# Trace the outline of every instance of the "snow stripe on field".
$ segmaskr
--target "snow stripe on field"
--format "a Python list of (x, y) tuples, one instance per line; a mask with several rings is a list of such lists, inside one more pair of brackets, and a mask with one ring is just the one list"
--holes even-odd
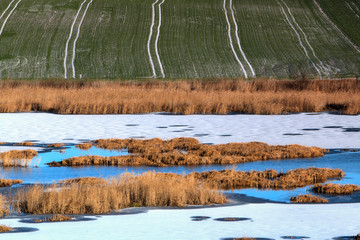
[(162, 21), (161, 6), (165, 1), (166, 0), (162, 0), (162, 2), (158, 5), (159, 13), (159, 21), (157, 29), (157, 33), (155, 43), (155, 50), (158, 62), (160, 67), (161, 73), (163, 78), (165, 78), (165, 76), (163, 66), (161, 62), (158, 50), (158, 42), (160, 34), (161, 23)]
[(2, 14), (1, 13), (0, 20), (2, 19), (2, 18), (10, 7), (11, 7), (12, 3), (16, 1), (14, 0), (12, 0)]
[[(19, 0), (15, 5), (8, 15), (4, 21), (4, 22), (0, 30), (0, 35), (1, 35), (8, 20), (17, 7), (18, 5), (22, 0)], [(11, 1), (10, 5), (12, 3)]]
[(303, 35), (306, 42), (313, 54), (313, 55), (320, 63), (322, 71), (328, 76), (330, 75), (331, 69), (325, 66), (323, 62), (316, 54), (312, 46), (309, 42), (307, 36), (303, 30), (297, 22), (290, 9), (287, 4), (286, 4), (284, 0), (280, 0), (283, 2), (287, 9), (290, 15), (293, 20), (293, 21), (298, 28), (301, 32)]
[(78, 17), (83, 6), (87, 0), (84, 0), (81, 4), (79, 9), (78, 10), (74, 20), (71, 26), (71, 27), (70, 31), (69, 36), (66, 43), (65, 49), (64, 64), (63, 62), (64, 68), (64, 77), (66, 80), (67, 76), (67, 69), (66, 65), (68, 53), (68, 48), (70, 40), (72, 36), (75, 24)]
[(72, 64), (73, 78), (76, 78), (75, 62), (76, 50), (76, 44), (80, 34), (81, 27), (83, 23), (84, 19), (89, 8), (89, 7), (93, 1), (94, 0), (91, 0), (87, 5), (87, 6), (84, 12), (80, 22), (77, 30), (77, 34), (73, 44), (73, 49)]
[(332, 22), (332, 21), (323, 10), (320, 5), (317, 1), (318, 0), (313, 0), (315, 4), (321, 13), (330, 23), (343, 37), (347, 42), (355, 48), (358, 53), (360, 53), (360, 48), (354, 43), (339, 29), (336, 24)]
[(149, 36), (148, 38), (147, 47), (149, 59), (153, 74), (152, 78), (156, 78), (156, 72), (153, 60), (151, 54), (150, 47), (151, 39), (153, 34), (153, 30), (155, 23), (155, 4), (157, 4), (159, 0), (156, 0), (152, 5), (152, 20), (150, 28)]
[(235, 34), (237, 41), (237, 42), (239, 49), (240, 50), (242, 55), (249, 67), (252, 73), (252, 75), (255, 79), (256, 76), (255, 72), (252, 66), (248, 60), (242, 48), (239, 36), (238, 31), (239, 30), (238, 25), (236, 21), (233, 7), (232, 0), (230, 0), (230, 8), (233, 22), (235, 26)]
[(226, 20), (228, 27), (228, 36), (231, 48), (235, 58), (236, 58), (236, 60), (239, 64), (243, 72), (244, 72), (245, 78), (248, 78), (248, 75), (244, 67), (235, 50), (232, 39), (231, 34), (231, 25), (229, 20), (228, 13), (226, 7), (226, 0), (224, 0), (223, 4), (223, 8), (225, 15)]
[[(360, 18), (360, 17), (351, 6), (346, 0), (345, 2), (350, 10), (355, 14), (357, 18)], [(0, 17), (0, 19), (1, 19), (1, 18)]]
[(298, 37), (298, 41), (299, 39), (300, 44), (304, 51), (307, 57), (312, 63), (313, 66), (318, 73), (320, 77), (320, 79), (322, 78), (321, 73), (319, 69), (314, 62), (310, 57), (308, 52), (303, 42), (299, 33), (295, 28), (293, 24), (291, 22), (283, 7), (279, 1), (277, 1), (281, 8), (281, 10), (287, 21), (290, 26), (296, 34)]

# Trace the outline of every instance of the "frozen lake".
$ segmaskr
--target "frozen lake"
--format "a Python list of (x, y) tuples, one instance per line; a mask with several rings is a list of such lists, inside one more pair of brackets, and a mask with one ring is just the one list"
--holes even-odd
[(259, 141), (271, 144), (298, 144), (328, 148), (360, 148), (360, 116), (338, 115), (323, 113), (315, 114), (269, 115), (172, 115), (164, 114), (120, 115), (61, 115), (45, 113), (0, 113), (0, 142), (20, 142), (26, 140), (35, 140), (46, 143), (53, 143), (64, 142), (73, 143), (89, 139), (93, 140), (103, 138), (152, 138), (157, 137), (165, 139), (180, 137), (194, 137), (203, 143), (218, 143)]
[[(44, 113), (16, 113), (14, 114), (0, 114), (0, 142), (21, 142), (27, 140), (32, 140), (38, 143), (75, 143), (102, 138), (158, 138), (168, 139), (176, 137), (195, 137), (203, 143), (219, 143), (261, 141), (271, 144), (298, 144), (328, 148), (360, 148), (360, 116), (335, 115), (326, 113), (313, 114), (273, 115), (195, 115), (185, 116), (161, 114), (127, 115), (60, 115)], [(105, 236), (110, 239), (218, 239), (240, 237), (257, 237), (279, 239), (283, 236), (307, 236), (313, 239), (331, 239), (335, 237), (355, 235), (359, 232), (360, 203), (341, 204), (302, 205), (294, 204), (254, 204), (226, 207), (180, 210), (150, 210), (146, 213), (134, 215), (103, 216), (95, 221), (70, 223), (46, 223), (38, 225), (23, 223), (19, 223), (17, 219), (1, 219), (0, 223), (14, 227), (36, 227), (40, 230), (32, 233), (2, 234), (1, 239), (7, 240), (25, 237), (30, 240), (67, 238), (72, 239), (101, 239)], [(90, 152), (85, 152), (72, 148), (63, 154), (55, 151), (40, 153), (41, 163), (38, 168), (1, 169), (0, 177), (23, 179), (26, 183), (37, 182), (47, 183), (66, 178), (89, 176), (116, 176), (126, 171), (141, 172), (151, 170), (163, 172), (188, 173), (192, 171), (205, 171), (213, 169), (219, 170), (227, 168), (234, 168), (238, 170), (264, 170), (270, 168), (282, 171), (302, 167), (326, 167), (343, 169), (347, 175), (341, 182), (346, 183), (360, 184), (359, 169), (360, 153), (344, 151), (313, 159), (299, 159), (248, 163), (232, 166), (208, 166), (155, 168), (147, 167), (131, 168), (108, 167), (52, 168), (43, 165), (47, 162), (84, 154), (106, 155), (110, 153), (95, 149)], [(261, 191), (249, 189), (236, 191), (249, 195), (279, 201), (286, 201), (296, 193), (305, 193), (305, 188), (293, 191)], [(241, 222), (220, 222), (212, 220), (218, 217), (247, 217), (253, 220)], [(191, 221), (190, 216), (211, 216), (209, 220), (197, 222)], [(117, 155), (127, 153), (113, 151), (109, 154)], [(1, 151), (10, 150), (9, 147), (0, 147)], [(338, 202), (339, 198), (334, 197), (329, 201)]]

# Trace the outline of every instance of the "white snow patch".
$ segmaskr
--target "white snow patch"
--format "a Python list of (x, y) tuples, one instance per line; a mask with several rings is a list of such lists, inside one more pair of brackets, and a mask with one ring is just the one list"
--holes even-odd
[[(298, 144), (328, 148), (360, 148), (360, 132), (346, 132), (340, 128), (323, 128), (327, 126), (341, 126), (345, 128), (360, 128), (360, 116), (338, 115), (323, 113), (315, 115), (305, 113), (288, 115), (249, 115), (245, 114), (235, 115), (169, 115), (157, 114), (125, 115), (61, 115), (45, 113), (0, 113), (0, 142), (21, 142), (25, 140), (37, 140), (43, 143), (69, 142), (74, 143), (79, 142), (79, 139), (120, 138), (140, 137), (151, 138), (157, 137), (167, 139), (178, 137), (195, 137), (204, 143), (215, 143), (242, 142), (259, 141), (271, 144)], [(317, 131), (304, 131), (308, 128), (320, 129)], [(304, 135), (283, 135), (300, 133)], [(187, 125), (181, 127), (172, 125)], [(125, 126), (130, 124), (135, 126)]]
[[(10, 219), (0, 220), (0, 224), (10, 225), (12, 227), (37, 227), (39, 231), (30, 233), (6, 234), (1, 235), (2, 240), (20, 239), (24, 237), (29, 240), (49, 239), (50, 235), (52, 240), (61, 239), (96, 239), (214, 239), (241, 237), (258, 237), (278, 239), (282, 236), (307, 236), (313, 239), (331, 239), (338, 236), (346, 236), (356, 235), (360, 228), (360, 204), (312, 205), (255, 204), (226, 207), (181, 210), (176, 209), (170, 210), (151, 210), (146, 213), (133, 215), (103, 216), (95, 221), (83, 222), (70, 222), (33, 224), (19, 223), (17, 219)], [(226, 222), (220, 222), (213, 219), (223, 217), (249, 217), (254, 221)], [(190, 216), (210, 216), (211, 219), (197, 222), (191, 221)]]

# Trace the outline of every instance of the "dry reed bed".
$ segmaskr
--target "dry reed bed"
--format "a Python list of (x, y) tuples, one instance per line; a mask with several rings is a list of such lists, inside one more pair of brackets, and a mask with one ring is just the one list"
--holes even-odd
[(5, 167), (26, 167), (30, 166), (35, 156), (38, 156), (38, 152), (34, 150), (31, 150), (27, 149), (29, 150), (13, 150), (6, 152), (4, 152), (0, 153), (0, 166)]
[(16, 180), (4, 179), (0, 179), (0, 188), (5, 187), (9, 187), (15, 184), (19, 184), (23, 182), (23, 181), (18, 179)]
[(9, 211), (9, 207), (6, 202), (6, 200), (4, 196), (0, 194), (0, 218), (5, 216), (7, 215)]
[(127, 149), (130, 155), (109, 157), (91, 156), (84, 156), (65, 159), (59, 162), (52, 162), (47, 165), (58, 167), (65, 166), (102, 165), (129, 166), (138, 166), (142, 165), (153, 166), (189, 165), (218, 164), (233, 164), (257, 161), (262, 161), (274, 159), (303, 158), (319, 157), (324, 155), (324, 149), (313, 147), (307, 147), (298, 145), (272, 146), (260, 142), (242, 143), (234, 143), (214, 145), (210, 145), (200, 144), (197, 139), (191, 138), (176, 138), (169, 140), (163, 140), (156, 138), (148, 140), (124, 139), (102, 139), (94, 141), (95, 147), (106, 149)]
[(34, 220), (35, 223), (52, 222), (56, 222), (71, 221), (74, 219), (66, 215), (58, 214), (56, 214), (52, 216), (53, 217), (38, 219)]
[(341, 179), (346, 175), (341, 169), (315, 168), (309, 168), (307, 169), (298, 169), (290, 170), (284, 173), (279, 173), (275, 170), (253, 171), (248, 172), (231, 170), (213, 171), (203, 172), (201, 173), (195, 172), (188, 175), (217, 188), (224, 189), (239, 189), (246, 188), (269, 189), (275, 190), (288, 189), (288, 190), (324, 182), (330, 179)]
[(27, 141), (23, 142), (22, 142), (14, 144), (16, 146), (34, 146), (35, 144), (31, 142)]
[(112, 212), (122, 208), (138, 206), (172, 206), (181, 207), (191, 205), (222, 204), (227, 199), (221, 194), (193, 178), (175, 177), (149, 172), (138, 176), (132, 174), (126, 173), (115, 179), (108, 179), (103, 185), (95, 184), (89, 184), (73, 183), (62, 187), (57, 184), (47, 187), (36, 185), (23, 190), (19, 190), (16, 195), (13, 208), (20, 212), (34, 214), (100, 214)]
[(88, 142), (90, 143), (84, 143), (76, 145), (74, 146), (77, 148), (83, 150), (88, 150), (92, 147), (92, 143)]
[(5, 225), (0, 225), (0, 233), (2, 233), (9, 232), (13, 230), (12, 228)]
[(281, 114), (293, 112), (315, 112), (336, 110), (346, 114), (360, 114), (360, 81), (354, 80), (340, 80), (288, 81), (264, 80), (245, 81), (241, 80), (212, 80), (172, 81), (72, 81), (53, 81), (49, 80), (43, 81), (0, 81), (0, 112), (20, 112), (39, 111), (66, 114), (131, 114), (157, 112), (170, 112), (180, 114), (224, 114), (232, 112), (238, 112), (256, 114)]
[(326, 199), (315, 196), (308, 194), (310, 195), (300, 195), (295, 197), (291, 197), (290, 200), (291, 203), (328, 203), (328, 200)]
[(316, 193), (328, 194), (343, 195), (348, 195), (354, 193), (355, 191), (359, 191), (359, 186), (351, 184), (340, 185), (338, 184), (328, 183), (323, 185), (321, 184), (317, 184), (313, 187), (310, 190)]
[(48, 144), (47, 147), (56, 148), (60, 148), (64, 146), (64, 144), (62, 143), (56, 143), (52, 144)]

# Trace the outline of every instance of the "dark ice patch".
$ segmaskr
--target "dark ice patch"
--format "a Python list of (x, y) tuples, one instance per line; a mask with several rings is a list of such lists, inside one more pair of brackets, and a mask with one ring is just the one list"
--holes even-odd
[(127, 124), (124, 126), (131, 127), (139, 126), (139, 124)]
[(18, 233), (25, 233), (38, 231), (40, 229), (35, 228), (25, 227), (14, 227), (16, 228), (12, 228), (12, 230), (8, 232), (0, 232), (0, 234)]
[(218, 221), (227, 222), (242, 221), (248, 221), (252, 220), (251, 218), (235, 217), (227, 217), (223, 218), (217, 218), (213, 220)]
[(344, 128), (344, 131), (342, 132), (360, 132), (360, 128)]
[(202, 221), (210, 219), (212, 217), (206, 216), (192, 216), (191, 219), (193, 221)]

